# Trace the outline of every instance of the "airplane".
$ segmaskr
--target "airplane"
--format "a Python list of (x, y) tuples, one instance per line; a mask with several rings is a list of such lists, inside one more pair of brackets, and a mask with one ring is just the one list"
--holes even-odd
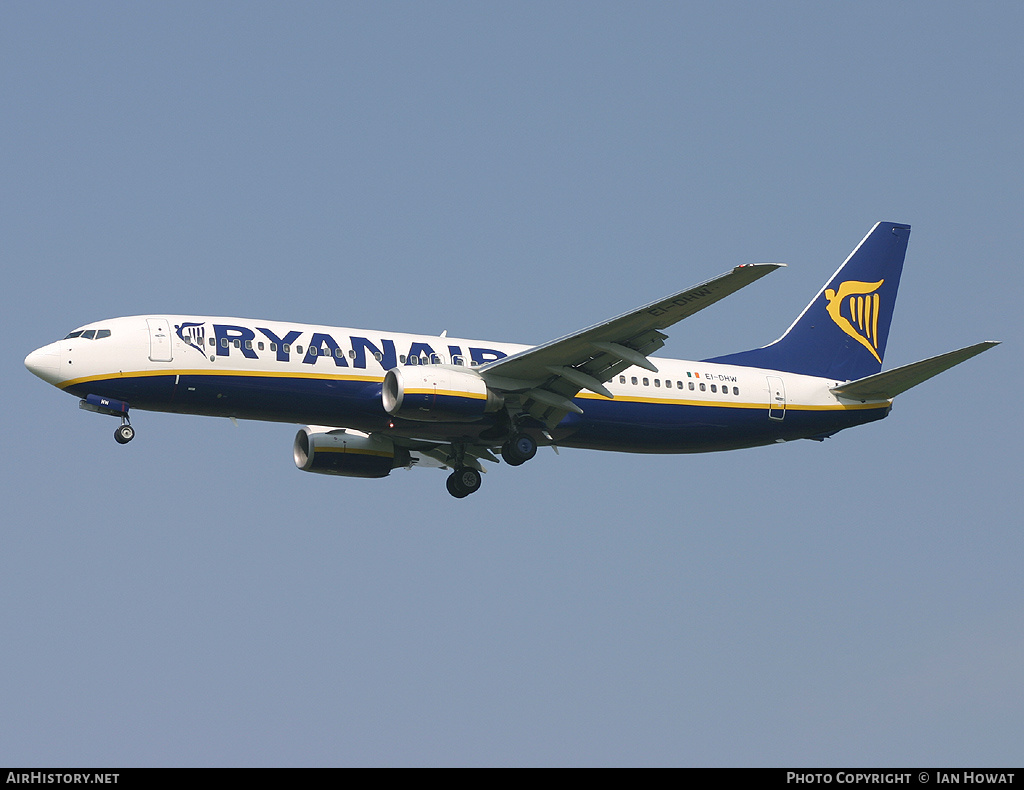
[(114, 437), (122, 445), (134, 438), (129, 409), (303, 424), (292, 445), (295, 465), (307, 472), (365, 478), (387, 477), (394, 468), (437, 467), (451, 470), (446, 483), (449, 494), (460, 499), (480, 489), (484, 461), (519, 466), (534, 457), (540, 445), (641, 453), (688, 453), (727, 450), (806, 439), (823, 440), (839, 431), (887, 417), (897, 395), (999, 343), (987, 341), (887, 371), (881, 369), (911, 226), (879, 221), (779, 339), (761, 348), (695, 361), (651, 357), (668, 339), (662, 331), (785, 265), (774, 263), (746, 264), (700, 284), (542, 345), (532, 346), (454, 338), (224, 317), (150, 315), (116, 318), (88, 324), (29, 354), (24, 363), (34, 375), (79, 398), (82, 409), (121, 418)]

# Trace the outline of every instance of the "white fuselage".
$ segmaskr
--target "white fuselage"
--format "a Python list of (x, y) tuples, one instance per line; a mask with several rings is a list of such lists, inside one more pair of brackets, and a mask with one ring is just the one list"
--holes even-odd
[[(344, 426), (366, 431), (387, 429), (396, 434), (445, 440), (479, 433), (472, 426), (395, 421), (381, 407), (380, 386), (388, 369), (432, 365), (459, 366), (473, 370), (530, 347), (508, 343), (235, 318), (195, 316), (137, 316), (94, 322), (31, 354), (25, 362), (33, 372), (61, 389), (83, 397), (88, 393), (122, 399), (138, 409)], [(829, 392), (839, 382), (810, 376), (730, 365), (652, 357), (657, 373), (631, 366), (605, 384), (614, 400), (583, 390), (574, 399), (584, 414), (570, 414), (550, 433), (555, 443), (638, 452), (694, 452), (820, 436), (887, 414), (890, 402), (853, 403)]]

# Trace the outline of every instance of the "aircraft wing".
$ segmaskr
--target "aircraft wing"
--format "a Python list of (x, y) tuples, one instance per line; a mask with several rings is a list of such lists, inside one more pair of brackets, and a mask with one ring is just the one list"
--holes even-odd
[(660, 331), (716, 302), (784, 265), (775, 263), (738, 265), (732, 271), (614, 318), (481, 367), (478, 371), (492, 388), (519, 395), (522, 410), (553, 428), (568, 412), (582, 413), (582, 409), (570, 400), (581, 390), (585, 389), (607, 398), (614, 397), (603, 384), (632, 365), (658, 372), (647, 356), (662, 347), (667, 336)]

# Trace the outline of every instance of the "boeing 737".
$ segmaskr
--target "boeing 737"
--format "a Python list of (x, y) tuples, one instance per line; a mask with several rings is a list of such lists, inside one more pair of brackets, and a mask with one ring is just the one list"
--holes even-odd
[(483, 461), (522, 465), (544, 446), (645, 453), (689, 453), (735, 449), (805, 439), (823, 440), (841, 430), (887, 417), (896, 395), (998, 344), (987, 341), (882, 373), (882, 363), (910, 231), (906, 224), (877, 223), (781, 337), (763, 348), (696, 361), (652, 357), (668, 337), (662, 331), (768, 274), (783, 264), (749, 264), (624, 314), (538, 346), (223, 317), (153, 315), (117, 318), (91, 323), (29, 354), (24, 363), (33, 374), (80, 399), (80, 408), (120, 418), (114, 439), (123, 444), (135, 437), (128, 408), (302, 424), (293, 444), (294, 463), (304, 471), (353, 477), (384, 477), (397, 467), (430, 466), (448, 469), (447, 490), (463, 498), (480, 488)]

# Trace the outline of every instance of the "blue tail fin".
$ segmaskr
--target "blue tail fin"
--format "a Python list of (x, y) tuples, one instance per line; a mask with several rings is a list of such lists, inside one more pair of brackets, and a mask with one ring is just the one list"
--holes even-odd
[(909, 225), (881, 222), (876, 224), (780, 339), (762, 348), (718, 357), (705, 361), (771, 369), (848, 381), (880, 373), (910, 231)]

